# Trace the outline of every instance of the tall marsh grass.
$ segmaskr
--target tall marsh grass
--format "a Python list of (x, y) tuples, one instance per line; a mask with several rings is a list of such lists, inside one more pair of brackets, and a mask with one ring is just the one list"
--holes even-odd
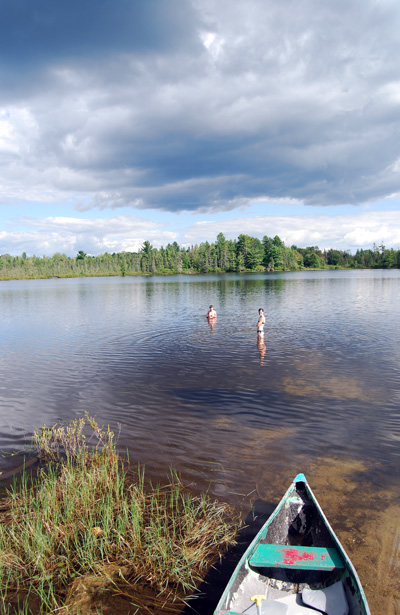
[[(124, 595), (138, 605), (139, 588), (151, 587), (158, 610), (152, 611), (150, 602), (144, 612), (160, 612), (160, 605), (185, 600), (194, 590), (210, 567), (234, 541), (237, 530), (237, 520), (229, 508), (212, 500), (206, 495), (194, 496), (185, 489), (176, 474), (171, 470), (169, 483), (164, 487), (146, 485), (144, 470), (139, 467), (135, 473), (128, 473), (116, 451), (113, 431), (101, 429), (92, 417), (87, 415), (65, 427), (45, 428), (34, 434), (34, 443), (39, 455), (45, 462), (33, 478), (25, 474), (9, 491), (0, 513), (0, 613), (85, 613), (100, 612), (103, 593)], [(92, 431), (90, 440), (85, 434), (88, 428)], [(15, 609), (18, 598), (20, 606)]]

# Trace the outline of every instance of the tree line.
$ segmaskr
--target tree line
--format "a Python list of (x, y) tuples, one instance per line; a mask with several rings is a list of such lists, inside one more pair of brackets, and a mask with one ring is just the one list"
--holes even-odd
[(105, 253), (97, 256), (91, 256), (80, 250), (75, 257), (69, 257), (64, 254), (57, 253), (50, 257), (27, 256), (25, 252), (20, 256), (0, 255), (0, 279), (27, 279), (34, 278), (152, 274), (277, 271), (312, 269), (353, 268), (400, 268), (400, 250), (388, 249), (383, 244), (366, 250), (360, 248), (353, 256), (350, 252), (335, 249), (321, 250), (316, 246), (301, 248), (294, 245), (287, 247), (277, 234), (274, 238), (264, 236), (262, 240), (243, 234), (235, 240), (228, 240), (220, 232), (214, 243), (205, 242), (191, 247), (180, 247), (177, 242), (169, 243), (166, 247), (154, 248), (149, 241), (145, 241), (138, 252)]

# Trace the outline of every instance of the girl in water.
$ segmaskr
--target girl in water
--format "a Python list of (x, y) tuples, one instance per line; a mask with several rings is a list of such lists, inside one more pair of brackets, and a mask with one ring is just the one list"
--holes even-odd
[(259, 318), (257, 324), (257, 332), (259, 337), (263, 336), (264, 334), (264, 329), (265, 319), (264, 312), (263, 308), (259, 308)]
[(213, 319), (217, 317), (217, 313), (213, 306), (214, 305), (210, 305), (209, 310), (207, 314), (207, 318), (209, 319)]

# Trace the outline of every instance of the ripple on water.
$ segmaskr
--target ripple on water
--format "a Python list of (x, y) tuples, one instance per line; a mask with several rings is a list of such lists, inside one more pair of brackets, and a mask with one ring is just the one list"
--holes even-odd
[[(0, 306), (9, 326), (0, 342), (1, 399), (5, 435), (11, 419), (31, 432), (39, 423), (78, 417), (86, 410), (96, 414), (100, 421), (123, 425), (125, 443), (144, 460), (151, 450), (151, 463), (160, 467), (176, 459), (201, 465), (204, 455), (219, 461), (227, 445), (238, 452), (243, 448), (243, 431), (248, 428), (256, 430), (265, 438), (265, 433), (287, 428), (292, 435), (288, 439), (293, 455), (306, 450), (311, 457), (330, 449), (384, 461), (394, 455), (398, 431), (399, 336), (397, 322), (398, 272), (386, 278), (378, 272), (328, 272), (313, 275), (198, 276), (194, 278), (114, 279), (54, 281), (13, 287), (11, 292), (0, 292)], [(257, 343), (255, 325), (259, 306), (266, 308), (266, 333), (263, 346)], [(219, 318), (212, 328), (204, 316), (210, 302), (216, 306)], [(4, 438), (2, 444), (8, 448), (11, 440)]]

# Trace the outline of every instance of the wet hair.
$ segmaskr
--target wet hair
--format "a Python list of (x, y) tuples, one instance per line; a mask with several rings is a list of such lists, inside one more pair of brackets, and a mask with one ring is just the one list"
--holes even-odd
[(263, 313), (264, 311), (264, 309), (263, 308), (259, 308), (258, 312), (262, 311)]

